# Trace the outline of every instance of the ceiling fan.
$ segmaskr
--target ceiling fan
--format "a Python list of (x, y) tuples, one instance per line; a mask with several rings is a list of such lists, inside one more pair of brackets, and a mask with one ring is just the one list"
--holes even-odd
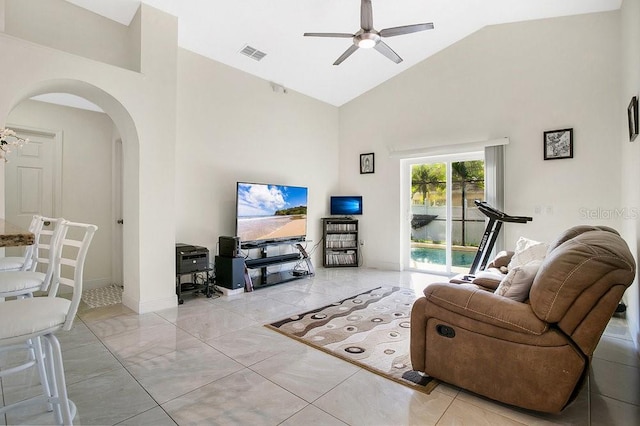
[(353, 38), (353, 45), (348, 48), (332, 65), (339, 65), (359, 48), (373, 48), (391, 60), (396, 63), (402, 62), (402, 58), (385, 43), (380, 39), (383, 37), (389, 37), (412, 33), (427, 30), (435, 28), (433, 23), (424, 23), (388, 28), (378, 31), (373, 28), (373, 16), (371, 0), (361, 0), (361, 29), (354, 34), (344, 33), (304, 33), (304, 36), (313, 37)]

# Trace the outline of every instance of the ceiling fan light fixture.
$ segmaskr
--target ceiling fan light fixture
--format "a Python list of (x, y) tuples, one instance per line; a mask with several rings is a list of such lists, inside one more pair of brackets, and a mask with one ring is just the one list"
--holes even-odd
[(357, 33), (354, 39), (354, 44), (361, 48), (367, 49), (375, 47), (380, 40), (380, 36), (375, 32), (360, 32), (362, 33)]
[(366, 49), (371, 48), (373, 48), (376, 44), (375, 40), (369, 39), (359, 39), (357, 43), (358, 47)]

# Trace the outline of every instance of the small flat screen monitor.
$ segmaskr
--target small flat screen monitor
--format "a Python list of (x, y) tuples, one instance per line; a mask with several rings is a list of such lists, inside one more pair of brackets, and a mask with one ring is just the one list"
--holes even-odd
[(336, 215), (343, 216), (362, 215), (363, 213), (363, 209), (362, 196), (331, 196), (330, 199), (330, 215)]

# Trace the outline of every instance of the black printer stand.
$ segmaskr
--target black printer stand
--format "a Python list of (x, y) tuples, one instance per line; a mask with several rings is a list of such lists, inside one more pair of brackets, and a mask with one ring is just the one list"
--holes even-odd
[[(184, 302), (182, 295), (186, 293), (195, 293), (200, 292), (209, 298), (212, 297), (213, 291), (210, 281), (209, 272), (213, 269), (209, 268), (209, 250), (205, 247), (176, 243), (176, 292), (178, 299), (178, 304), (183, 304)], [(191, 275), (191, 282), (187, 283), (181, 283), (181, 277), (185, 275)], [(204, 282), (198, 282), (198, 276), (205, 273)]]
[[(210, 278), (209, 273), (212, 269), (204, 269), (206, 270), (194, 271), (182, 274), (178, 273), (176, 275), (176, 292), (178, 299), (178, 304), (183, 304), (185, 299), (181, 298), (183, 294), (196, 293), (200, 292), (208, 298), (211, 298), (213, 294), (213, 290), (210, 284)], [(187, 283), (180, 283), (182, 275), (191, 275), (191, 282)], [(204, 283), (197, 283), (198, 274), (202, 273), (206, 274)]]

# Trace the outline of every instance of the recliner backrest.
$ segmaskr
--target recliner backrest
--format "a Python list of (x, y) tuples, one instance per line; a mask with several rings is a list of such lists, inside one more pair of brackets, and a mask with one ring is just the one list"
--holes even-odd
[[(626, 243), (614, 229), (603, 227), (578, 226), (566, 231), (551, 246), (543, 263), (534, 280), (530, 293), (530, 304), (535, 314), (542, 320), (552, 324), (557, 324), (560, 329), (571, 336), (587, 317), (593, 318), (592, 310), (597, 308), (607, 312), (598, 313), (598, 318), (602, 318), (603, 323), (594, 327), (604, 329), (625, 289), (633, 282), (635, 275), (635, 262)], [(613, 290), (619, 295), (617, 300), (613, 297), (609, 297), (604, 305), (600, 300)], [(591, 346), (590, 341), (582, 345)], [(600, 333), (594, 337), (599, 340)]]

